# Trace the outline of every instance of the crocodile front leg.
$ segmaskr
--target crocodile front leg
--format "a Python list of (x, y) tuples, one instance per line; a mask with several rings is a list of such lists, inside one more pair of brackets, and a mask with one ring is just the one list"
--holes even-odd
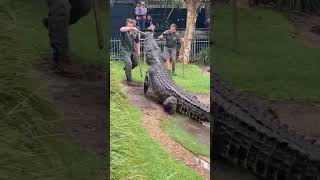
[(176, 112), (177, 106), (177, 98), (173, 96), (171, 96), (168, 98), (163, 102), (164, 110), (170, 114), (174, 114)]
[(149, 73), (146, 73), (145, 79), (144, 82), (144, 94), (146, 95), (147, 92), (150, 86), (150, 80)]

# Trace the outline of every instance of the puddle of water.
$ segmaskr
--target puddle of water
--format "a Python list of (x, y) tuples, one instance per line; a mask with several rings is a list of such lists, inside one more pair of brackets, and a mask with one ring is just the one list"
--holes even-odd
[(204, 125), (192, 119), (185, 116), (178, 114), (174, 114), (176, 115), (171, 116), (177, 123), (179, 127), (180, 127), (190, 134), (202, 144), (210, 146), (210, 126), (206, 125)]
[[(217, 160), (213, 162), (214, 169), (213, 178), (213, 179), (222, 180), (258, 180), (258, 178), (253, 175), (247, 170), (246, 169), (235, 166), (222, 160)], [(183, 129), (196, 139), (202, 144), (210, 146), (210, 125), (205, 124), (205, 125), (183, 115), (179, 114), (174, 114), (176, 115), (171, 116), (177, 123), (177, 125)], [(210, 171), (210, 164), (200, 158), (197, 158), (197, 159), (202, 167), (207, 170)]]

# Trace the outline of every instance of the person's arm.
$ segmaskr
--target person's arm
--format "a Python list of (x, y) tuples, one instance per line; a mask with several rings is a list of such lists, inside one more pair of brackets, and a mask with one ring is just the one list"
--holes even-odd
[(137, 6), (135, 9), (135, 15), (137, 15), (138, 17), (139, 13), (139, 8)]
[(137, 15), (138, 11), (137, 12), (137, 7), (135, 7), (135, 15)]
[(149, 26), (148, 29), (149, 30), (153, 32), (155, 31), (155, 26), (153, 24)]
[(140, 56), (141, 53), (140, 48), (140, 42), (136, 44), (137, 55)]
[(180, 40), (180, 43), (184, 42), (184, 37), (183, 36), (179, 36)]
[(157, 38), (163, 40), (164, 36), (167, 35), (168, 31), (168, 30), (164, 32)]
[(127, 32), (132, 30), (137, 31), (139, 30), (135, 27), (121, 27), (120, 30), (120, 32)]

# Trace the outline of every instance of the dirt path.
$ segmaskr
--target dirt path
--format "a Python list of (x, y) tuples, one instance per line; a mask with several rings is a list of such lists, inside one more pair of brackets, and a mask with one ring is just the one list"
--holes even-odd
[(202, 74), (206, 75), (206, 76), (210, 77), (210, 66), (206, 66), (201, 68), (202, 72)]
[[(320, 29), (319, 25), (320, 20), (320, 16), (314, 15), (297, 15), (289, 14), (291, 15), (287, 15), (289, 19), (293, 24), (295, 28), (295, 31), (290, 35), (294, 38), (296, 37), (301, 38), (305, 45), (312, 47), (315, 47), (320, 48)], [(318, 26), (319, 29), (319, 33), (318, 34), (316, 30)]]
[(199, 159), (188, 150), (168, 136), (161, 128), (161, 124), (167, 115), (163, 110), (162, 106), (156, 103), (155, 104), (155, 99), (152, 95), (144, 96), (143, 91), (143, 87), (141, 86), (131, 87), (133, 86), (126, 86), (126, 90), (130, 99), (131, 103), (142, 110), (143, 110), (144, 115), (142, 119), (142, 124), (147, 130), (151, 137), (158, 143), (168, 152), (172, 155), (179, 161), (183, 163), (198, 173), (206, 179), (210, 180), (210, 172), (203, 168)]
[(36, 67), (36, 72), (37, 78), (46, 86), (39, 94), (42, 98), (46, 99), (61, 116), (64, 124), (64, 133), (67, 139), (72, 142), (78, 144), (85, 149), (90, 150), (102, 155), (106, 154), (105, 141), (107, 132), (105, 127), (106, 115), (106, 103), (107, 97), (105, 91), (106, 86), (105, 77), (97, 78), (90, 75), (99, 74), (104, 74), (106, 73), (94, 72), (98, 70), (90, 70), (91, 73), (86, 74), (82, 77), (70, 78), (63, 77), (58, 74), (53, 72), (49, 67), (48, 61), (45, 61)]

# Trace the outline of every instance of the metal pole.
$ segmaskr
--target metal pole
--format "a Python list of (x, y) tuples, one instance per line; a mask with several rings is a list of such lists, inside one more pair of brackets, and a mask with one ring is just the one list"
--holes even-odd
[(141, 60), (141, 56), (139, 56), (139, 63), (138, 61), (140, 72), (140, 76), (143, 77), (142, 73)]
[[(142, 79), (143, 76), (142, 73), (141, 60), (141, 56), (140, 54), (138, 60), (139, 62), (138, 63), (140, 71), (140, 75)], [(140, 39), (140, 35), (141, 31), (137, 31), (139, 32), (139, 37)], [(141, 44), (139, 45), (140, 47), (140, 52), (141, 50)]]
[[(144, 44), (143, 48), (144, 54), (144, 65), (146, 62), (146, 48)], [(144, 42), (145, 44), (145, 41)]]
[(184, 57), (182, 61), (183, 65), (183, 79), (184, 77)]
[(100, 8), (99, 4), (98, 4), (97, 0), (93, 0), (93, 4), (94, 14), (95, 18), (96, 26), (98, 41), (98, 47), (101, 49), (105, 48), (104, 47), (104, 38), (103, 33), (102, 20)]

